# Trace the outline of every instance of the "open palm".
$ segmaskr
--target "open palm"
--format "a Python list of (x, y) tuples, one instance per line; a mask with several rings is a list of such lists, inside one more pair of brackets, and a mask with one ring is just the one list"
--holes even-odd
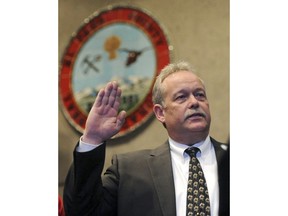
[(101, 89), (98, 94), (94, 103), (90, 111), (87, 119), (84, 133), (83, 137), (83, 141), (93, 144), (98, 144), (110, 138), (119, 132), (122, 126), (125, 121), (126, 113), (125, 111), (118, 112), (120, 106), (120, 102), (121, 90), (116, 82), (110, 82), (106, 85), (105, 89)]

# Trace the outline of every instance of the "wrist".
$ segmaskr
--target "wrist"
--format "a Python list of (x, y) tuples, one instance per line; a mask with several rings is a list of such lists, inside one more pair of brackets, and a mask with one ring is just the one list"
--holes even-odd
[(101, 144), (105, 141), (100, 138), (96, 136), (88, 136), (88, 135), (84, 133), (82, 137), (81, 136), (81, 141), (87, 144), (96, 145), (97, 145)]

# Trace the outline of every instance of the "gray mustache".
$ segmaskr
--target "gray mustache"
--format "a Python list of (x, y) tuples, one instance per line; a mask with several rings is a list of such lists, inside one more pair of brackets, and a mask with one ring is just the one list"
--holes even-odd
[(191, 111), (189, 113), (188, 111), (185, 115), (185, 118), (187, 118), (195, 116), (200, 116), (205, 118), (206, 116), (206, 114), (202, 111)]

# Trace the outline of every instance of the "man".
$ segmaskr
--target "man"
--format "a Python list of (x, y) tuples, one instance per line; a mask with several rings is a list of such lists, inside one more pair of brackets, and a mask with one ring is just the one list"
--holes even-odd
[(105, 142), (119, 131), (125, 120), (126, 114), (125, 110), (118, 113), (120, 102), (121, 90), (116, 82), (110, 82), (100, 91), (88, 116), (85, 130), (74, 152), (74, 162), (67, 176), (64, 191), (64, 199), (66, 215), (80, 216), (91, 215), (108, 216), (112, 215), (123, 216), (162, 216), (186, 216), (187, 192), (188, 173), (190, 157), (185, 151), (189, 146), (197, 147), (201, 151), (197, 153), (207, 184), (209, 196), (208, 200), (210, 213), (201, 213), (205, 215), (223, 215), (227, 213), (227, 208), (221, 202), (219, 194), (223, 195), (219, 189), (220, 182), (222, 178), (221, 167), (218, 166), (225, 152), (224, 145), (216, 141), (208, 135), (211, 121), (209, 106), (203, 81), (193, 73), (188, 63), (184, 62), (170, 64), (163, 69), (155, 82), (153, 90), (153, 100), (155, 117), (166, 127), (168, 135), (168, 141), (157, 148), (152, 150), (145, 150), (113, 156), (112, 164), (101, 178), (105, 155)]

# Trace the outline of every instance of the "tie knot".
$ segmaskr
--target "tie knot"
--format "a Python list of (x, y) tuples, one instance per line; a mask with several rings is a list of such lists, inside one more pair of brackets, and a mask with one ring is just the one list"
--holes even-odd
[(196, 147), (191, 147), (189, 148), (188, 148), (184, 151), (191, 157), (195, 157), (198, 151), (200, 151), (200, 149)]

